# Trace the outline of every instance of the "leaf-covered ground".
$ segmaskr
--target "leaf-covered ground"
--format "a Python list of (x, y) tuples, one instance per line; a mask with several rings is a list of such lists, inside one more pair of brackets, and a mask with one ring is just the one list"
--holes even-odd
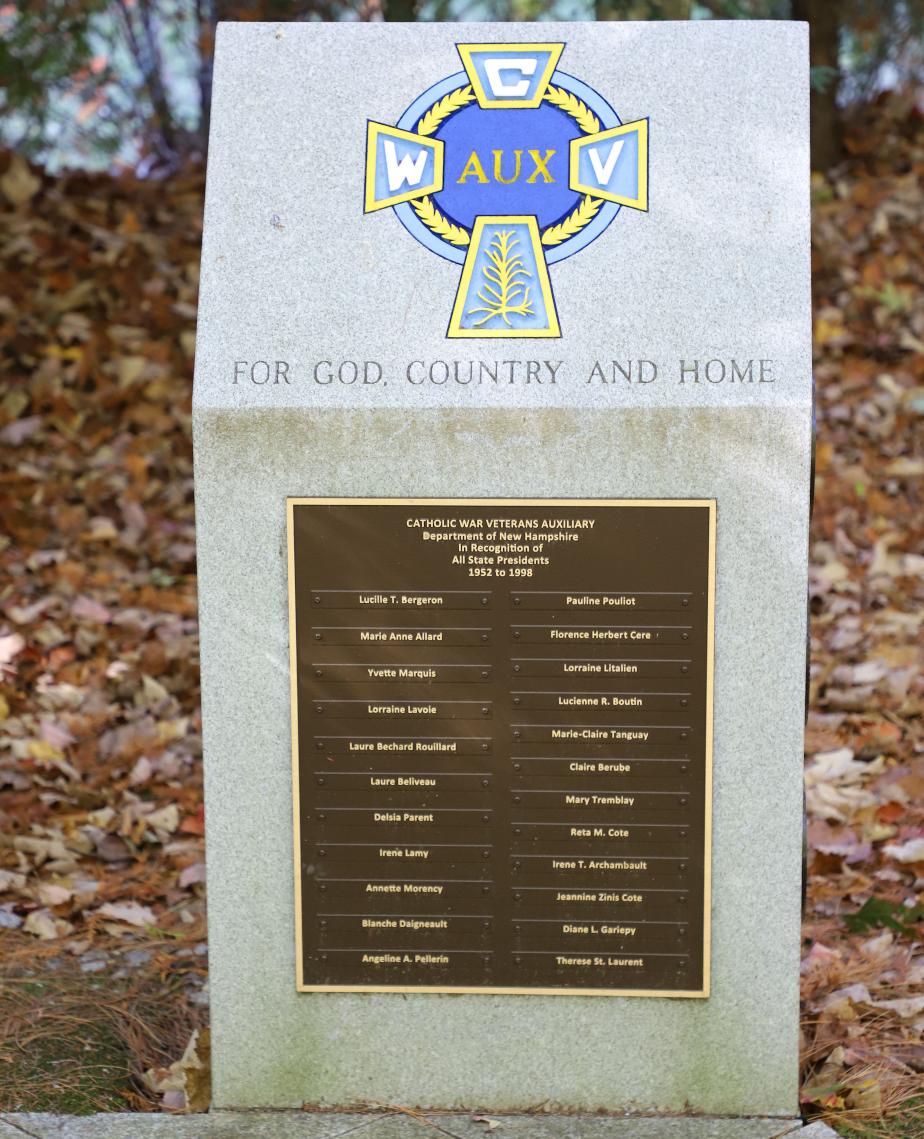
[[(81, 176), (51, 181), (7, 155), (0, 158), (0, 959), (0, 1109), (175, 1108), (207, 1100), (205, 1034), (189, 1039), (208, 1017), (190, 410), (202, 181), (198, 174), (160, 184)], [(851, 158), (833, 179), (814, 179), (818, 442), (811, 570), (813, 666), (806, 753), (809, 865), (804, 962), (803, 1088), (806, 1110), (853, 1122), (863, 1134), (924, 1135), (922, 1088), (924, 1008), (924, 630), (924, 268), (920, 257), (924, 209), (924, 136), (920, 119), (894, 101), (870, 112), (850, 133)]]
[[(814, 183), (814, 280), (818, 438), (810, 581), (812, 604), (812, 681), (806, 746), (809, 876), (803, 967), (804, 1102), (828, 1111), (870, 1116), (924, 1090), (924, 722), (922, 718), (924, 646), (924, 228), (924, 134), (920, 118), (888, 105), (866, 116), (851, 132), (852, 158), (842, 176)], [(923, 1096), (917, 1108), (906, 1104), (904, 1135), (924, 1135)]]

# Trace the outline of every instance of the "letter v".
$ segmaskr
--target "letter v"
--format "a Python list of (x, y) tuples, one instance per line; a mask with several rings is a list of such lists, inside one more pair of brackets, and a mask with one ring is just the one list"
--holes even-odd
[(625, 143), (625, 139), (615, 139), (605, 163), (601, 163), (599, 150), (593, 147), (589, 147), (589, 157), (598, 183), (601, 187), (607, 186), (621, 151)]

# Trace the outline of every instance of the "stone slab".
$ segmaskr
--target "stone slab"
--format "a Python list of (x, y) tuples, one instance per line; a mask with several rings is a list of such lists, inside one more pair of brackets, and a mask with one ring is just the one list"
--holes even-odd
[(82, 1117), (24, 1113), (5, 1117), (10, 1133), (0, 1130), (0, 1139), (21, 1139), (25, 1135), (40, 1139), (337, 1139), (368, 1128), (371, 1121), (368, 1115), (296, 1113), (213, 1113), (200, 1115), (178, 1116), (151, 1114), (100, 1114)]
[[(392, 122), (424, 88), (457, 68), (456, 40), (535, 39), (535, 28), (519, 25), (226, 25), (220, 28), (210, 151), (194, 410), (207, 830), (214, 1097), (218, 1108), (405, 1104), (426, 1109), (679, 1112), (790, 1118), (796, 1110), (806, 564), (811, 385), (808, 230), (806, 29), (770, 21), (755, 23), (542, 25), (542, 37), (567, 42), (567, 68), (613, 98), (623, 118), (652, 116), (652, 211), (618, 219), (621, 228), (554, 269), (565, 335), (550, 348), (526, 341), (448, 344), (443, 335), (459, 269), (417, 248), (393, 216), (360, 214), (365, 119)], [(409, 994), (297, 994), (295, 990), (285, 510), (289, 495), (342, 497), (717, 498), (718, 504), (712, 991), (708, 1000)], [(585, 383), (590, 360), (618, 355), (773, 358), (778, 368), (773, 384), (608, 386)], [(555, 388), (416, 387), (401, 381), (402, 360), (561, 358), (568, 374)], [(363, 391), (311, 383), (311, 360), (379, 359), (397, 382)], [(236, 359), (291, 359), (292, 385), (234, 385)]]
[[(717, 1110), (787, 1116), (796, 1102), (800, 916), (801, 768), (807, 502), (795, 500), (809, 467), (807, 419), (799, 409), (638, 411), (592, 417), (561, 409), (526, 418), (515, 412), (326, 413), (308, 419), (299, 411), (199, 414), (196, 425), (211, 940), (212, 1020), (216, 1105), (401, 1103), (429, 1108), (521, 1110), (542, 1101), (551, 1109)], [(714, 793), (713, 992), (707, 1001), (598, 998), (329, 994), (295, 994), (284, 503), (285, 494), (362, 495), (387, 486), (394, 494), (552, 496), (564, 485), (576, 497), (717, 497), (719, 503)], [(774, 659), (792, 662), (785, 668), (766, 668)], [(393, 435), (401, 446), (382, 446)]]
[(764, 1119), (668, 1118), (605, 1118), (597, 1116), (495, 1116), (497, 1126), (492, 1130), (469, 1115), (431, 1115), (420, 1121), (403, 1114), (382, 1116), (298, 1113), (240, 1113), (216, 1112), (207, 1115), (179, 1117), (144, 1114), (100, 1115), (85, 1117), (69, 1117), (46, 1114), (18, 1114), (0, 1118), (1, 1139), (166, 1139), (336, 1139), (350, 1135), (360, 1139), (435, 1139), (439, 1134), (455, 1139), (471, 1139), (488, 1134), (504, 1139), (785, 1139), (836, 1139), (836, 1132), (819, 1122), (804, 1128), (799, 1120)]

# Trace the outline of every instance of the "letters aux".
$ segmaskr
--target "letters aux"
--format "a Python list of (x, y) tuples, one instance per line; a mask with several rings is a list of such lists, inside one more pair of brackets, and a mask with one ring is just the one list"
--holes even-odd
[(408, 107), (395, 126), (369, 121), (366, 147), (365, 212), (394, 208), (404, 226), (424, 247), (463, 267), (447, 333), (447, 337), (558, 337), (560, 328), (548, 267), (578, 252), (603, 233), (623, 207), (648, 211), (648, 119), (623, 123), (601, 95), (556, 69), (564, 44), (457, 44), (464, 69), (432, 86)]

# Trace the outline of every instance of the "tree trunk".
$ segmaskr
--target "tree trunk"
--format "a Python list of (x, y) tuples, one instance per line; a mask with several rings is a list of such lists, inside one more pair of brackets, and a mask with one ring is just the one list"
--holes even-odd
[(384, 17), (387, 22), (412, 22), (416, 20), (416, 0), (384, 0)]
[(838, 5), (828, 0), (793, 0), (792, 10), (793, 18), (808, 22), (810, 39), (810, 60), (813, 81), (810, 98), (811, 132), (811, 164), (813, 169), (824, 171), (839, 162), (843, 156), (842, 126), (837, 101), (841, 77), (839, 61), (840, 24), (838, 16)]
[(196, 0), (195, 9), (198, 31), (199, 63), (197, 77), (200, 111), (197, 133), (202, 155), (206, 156), (210, 123), (214, 51), (217, 16), (212, 0)]
[(595, 16), (597, 20), (605, 21), (654, 20), (669, 20), (684, 21), (691, 18), (691, 0), (595, 0)]

